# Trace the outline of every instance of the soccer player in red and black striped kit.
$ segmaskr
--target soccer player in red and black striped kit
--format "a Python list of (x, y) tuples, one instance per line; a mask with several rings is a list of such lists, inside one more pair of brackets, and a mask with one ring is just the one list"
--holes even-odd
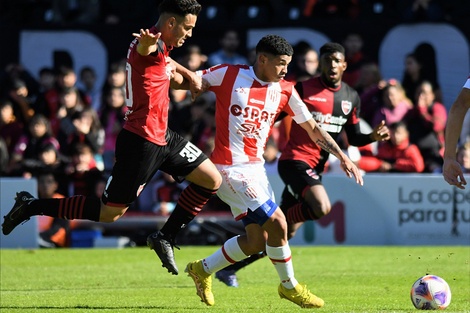
[[(356, 146), (363, 146), (373, 142), (386, 140), (390, 139), (390, 133), (384, 122), (376, 126), (370, 134), (361, 133), (359, 123), (360, 98), (354, 89), (342, 81), (342, 76), (347, 66), (344, 47), (337, 43), (330, 42), (322, 46), (320, 50), (320, 75), (296, 84), (296, 89), (317, 123), (330, 134), (333, 139), (337, 138), (343, 128), (346, 132), (349, 144)], [(288, 225), (288, 238), (292, 238), (299, 227), (307, 220), (317, 220), (330, 212), (331, 208), (330, 200), (321, 181), (321, 177), (325, 164), (328, 159), (329, 153), (312, 143), (301, 127), (292, 122), (289, 138), (281, 154), (278, 164), (278, 172), (285, 185), (280, 206), (286, 217)], [(236, 271), (264, 256), (264, 254), (257, 254), (230, 266), (216, 273), (217, 278), (230, 286), (237, 286)]]
[(12, 209), (4, 218), (1, 231), (7, 236), (17, 225), (26, 221), (33, 215), (44, 215), (66, 219), (86, 219), (99, 222), (113, 222), (122, 216), (158, 170), (162, 170), (179, 180), (186, 179), (191, 183), (182, 193), (172, 214), (160, 231), (150, 235), (147, 239), (148, 246), (155, 250), (163, 265), (173, 274), (177, 276), (178, 272), (173, 253), (174, 239), (177, 233), (195, 217), (220, 186), (222, 178), (214, 165), (199, 148), (168, 128), (169, 87), (190, 89), (194, 97), (202, 90), (202, 79), (172, 60), (169, 55), (173, 48), (182, 46), (186, 39), (191, 37), (201, 6), (196, 0), (164, 0), (159, 7), (160, 16), (156, 24), (152, 27), (133, 34), (135, 39), (131, 42), (127, 57), (126, 69), (127, 73), (126, 88), (128, 112), (125, 119), (125, 124), (116, 141), (116, 161), (101, 198), (87, 197), (79, 195), (62, 199), (36, 199), (29, 193), (25, 191), (17, 193), (16, 201)]

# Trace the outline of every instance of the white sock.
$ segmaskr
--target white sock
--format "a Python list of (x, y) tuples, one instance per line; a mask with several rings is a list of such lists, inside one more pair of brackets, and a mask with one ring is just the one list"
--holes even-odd
[(266, 252), (272, 263), (277, 271), (282, 284), (285, 288), (289, 289), (293, 289), (298, 283), (294, 276), (294, 270), (292, 260), (291, 252), (290, 248), (288, 244), (280, 247), (273, 247), (266, 245)]
[(223, 246), (214, 253), (208, 257), (204, 258), (202, 261), (204, 270), (208, 273), (211, 274), (226, 267), (231, 264), (235, 263), (248, 257), (241, 249), (238, 243), (238, 236), (235, 236), (226, 241)]

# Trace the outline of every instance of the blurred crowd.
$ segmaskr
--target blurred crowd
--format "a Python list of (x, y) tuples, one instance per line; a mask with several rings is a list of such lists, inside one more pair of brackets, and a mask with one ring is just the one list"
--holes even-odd
[[(236, 1), (222, 0), (199, 0), (203, 7), (208, 8), (206, 17), (210, 19), (220, 14), (220, 18), (225, 23), (248, 23), (251, 17), (256, 24), (264, 23), (281, 22), (287, 18), (293, 19), (312, 18), (366, 19), (375, 17), (388, 20), (392, 19), (398, 22), (441, 21), (453, 22), (464, 21), (468, 16), (470, 5), (466, 0), (320, 0), (240, 0)], [(13, 24), (30, 26), (39, 24), (64, 25), (78, 25), (102, 23), (107, 24), (133, 23), (137, 21), (141, 24), (153, 23), (160, 0), (8, 0), (2, 0), (0, 4), (0, 24)]]
[[(97, 85), (95, 70), (91, 67), (76, 69), (63, 65), (52, 68), (43, 68), (37, 73), (30, 73), (19, 64), (9, 64), (0, 71), (0, 175), (5, 176), (37, 177), (39, 184), (39, 197), (64, 197), (76, 194), (100, 196), (113, 165), (115, 141), (126, 117), (125, 64), (124, 60), (111, 64), (108, 69), (106, 83), (102, 86)], [(443, 104), (436, 68), (434, 50), (429, 44), (420, 44), (404, 58), (405, 69), (401, 77), (383, 78), (376, 62), (368, 57), (361, 34), (351, 32), (341, 42), (345, 48), (348, 67), (343, 76), (343, 81), (356, 89), (361, 99), (361, 128), (368, 132), (383, 119), (391, 131), (391, 140), (359, 148), (348, 145), (346, 136), (340, 136), (340, 144), (364, 173), (376, 172), (441, 173), (445, 129), (447, 113)], [(125, 18), (154, 21), (158, 1), (139, 1), (138, 11), (132, 1), (90, 0), (13, 0), (1, 2), (0, 22), (25, 20), (58, 23), (115, 23), (126, 22)], [(193, 102), (188, 91), (170, 90), (170, 101), (169, 127), (190, 140), (210, 156), (214, 144), (215, 122), (215, 96), (208, 91)], [(219, 49), (215, 51), (203, 51), (199, 45), (184, 45), (177, 61), (194, 71), (221, 63), (254, 64), (254, 51), (241, 52), (240, 35), (236, 29), (227, 29), (219, 39)], [(158, 172), (131, 210), (159, 214), (165, 216), (170, 214), (183, 187), (166, 174)], [(301, 41), (294, 46), (295, 53), (286, 79), (293, 82), (302, 81), (319, 74), (318, 48)], [(395, 5), (402, 4), (402, 18), (421, 20), (448, 19), (451, 11), (448, 4), (456, 1), (397, 1)], [(335, 14), (344, 18), (354, 18), (355, 11), (364, 1), (305, 1), (297, 1), (304, 15)], [(289, 134), (280, 120), (267, 144), (265, 156), (268, 173), (276, 173), (277, 159)], [(467, 118), (461, 135), (458, 157), (466, 172), (470, 174), (470, 118)], [(262, 3), (274, 10), (287, 1), (267, 1), (241, 1), (245, 4)], [(338, 171), (338, 165), (333, 156), (327, 164), (325, 173)], [(216, 198), (206, 210), (227, 210)], [(379, 1), (384, 7), (396, 1)], [(201, 1), (204, 6), (218, 1)]]

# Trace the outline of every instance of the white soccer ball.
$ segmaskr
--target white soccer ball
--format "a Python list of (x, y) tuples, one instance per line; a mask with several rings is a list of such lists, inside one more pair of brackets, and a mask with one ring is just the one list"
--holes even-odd
[(421, 277), (412, 285), (411, 292), (411, 300), (415, 308), (423, 310), (442, 310), (448, 307), (451, 301), (451, 291), (449, 286), (446, 281), (442, 278), (438, 276), (432, 275), (428, 275)]

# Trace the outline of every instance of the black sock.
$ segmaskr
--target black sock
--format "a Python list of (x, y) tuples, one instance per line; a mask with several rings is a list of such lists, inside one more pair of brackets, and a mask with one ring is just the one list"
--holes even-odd
[(101, 200), (96, 197), (75, 196), (71, 197), (58, 199), (36, 199), (29, 203), (27, 208), (31, 213), (31, 215), (43, 215), (71, 220), (74, 219), (86, 219), (94, 221), (99, 221), (101, 206)]
[(252, 255), (247, 258), (230, 265), (223, 269), (226, 270), (232, 270), (235, 272), (241, 269), (258, 260), (265, 257), (267, 255), (266, 254), (263, 250), (263, 252), (255, 254)]
[(166, 238), (175, 238), (179, 231), (191, 222), (197, 214), (201, 211), (203, 207), (216, 192), (216, 190), (211, 190), (191, 183), (181, 194), (176, 205), (174, 210), (160, 231)]

